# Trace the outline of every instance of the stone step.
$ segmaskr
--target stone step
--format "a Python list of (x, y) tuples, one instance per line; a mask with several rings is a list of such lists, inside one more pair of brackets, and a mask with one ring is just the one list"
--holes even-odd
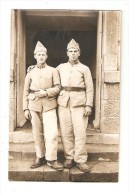
[(78, 169), (75, 164), (71, 169), (65, 169), (62, 171), (56, 171), (47, 165), (46, 164), (36, 169), (30, 169), (30, 164), (31, 166), (32, 161), (24, 160), (9, 160), (9, 180), (12, 181), (35, 181), (54, 182), (118, 182), (118, 162), (108, 162), (90, 161), (88, 162), (89, 166), (93, 166), (90, 173), (84, 173)]
[[(91, 129), (87, 129), (87, 136), (86, 140), (88, 140), (85, 142), (89, 143), (98, 144), (114, 144), (118, 145), (119, 143), (119, 135), (117, 134), (105, 134), (99, 131), (100, 130)], [(9, 133), (9, 142), (18, 143), (24, 143), (33, 142), (32, 129), (30, 128), (18, 128), (16, 131), (12, 132)], [(60, 132), (58, 138), (58, 139), (60, 143), (61, 141)]]
[[(86, 144), (88, 155), (88, 160), (92, 161), (96, 160), (103, 161), (118, 161), (119, 151), (119, 149), (118, 145), (114, 145), (100, 144)], [(32, 143), (10, 143), (9, 146), (9, 153), (10, 159), (19, 159), (19, 160), (34, 159), (35, 157), (35, 153), (34, 142), (30, 142)], [(59, 143), (58, 146), (58, 155), (60, 159), (62, 159), (64, 158), (63, 149), (62, 143)]]

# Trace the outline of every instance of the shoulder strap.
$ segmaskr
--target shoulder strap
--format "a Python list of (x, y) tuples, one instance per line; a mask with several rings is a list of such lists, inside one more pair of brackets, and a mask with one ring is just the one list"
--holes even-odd
[(32, 65), (28, 67), (27, 72), (27, 73), (31, 71), (35, 66), (36, 65)]

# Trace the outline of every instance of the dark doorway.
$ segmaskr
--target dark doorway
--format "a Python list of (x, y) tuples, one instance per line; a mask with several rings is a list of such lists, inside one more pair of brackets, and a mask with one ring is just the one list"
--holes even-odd
[[(94, 62), (95, 61), (96, 47), (96, 32), (77, 31), (44, 31), (40, 32), (34, 37), (33, 42), (33, 51), (37, 42), (38, 41), (42, 42), (45, 47), (47, 48), (48, 52), (48, 57), (47, 62), (50, 66), (55, 67), (57, 67), (60, 63), (64, 63), (67, 62), (67, 58), (66, 51), (67, 45), (72, 38), (73, 38), (79, 43), (81, 50), (81, 52), (80, 61), (84, 64), (90, 67)], [(32, 57), (30, 60), (30, 64), (34, 64), (36, 63), (33, 57), (33, 53), (32, 52)]]

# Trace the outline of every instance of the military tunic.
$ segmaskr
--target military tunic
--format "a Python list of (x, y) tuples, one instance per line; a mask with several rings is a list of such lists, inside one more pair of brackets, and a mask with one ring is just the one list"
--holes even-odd
[[(59, 75), (56, 69), (45, 64), (42, 68), (40, 68), (36, 65), (35, 64), (34, 68), (27, 73), (25, 81), (23, 97), (23, 110), (28, 109), (35, 111), (40, 112), (43, 110), (44, 112), (52, 109), (57, 107), (57, 103), (56, 99), (60, 91), (60, 82)], [(48, 96), (44, 98), (40, 98), (36, 97), (35, 93), (31, 93), (31, 91), (35, 91), (39, 90), (40, 89), (46, 90)]]
[[(61, 135), (63, 143), (64, 149), (64, 151), (66, 159), (74, 159), (75, 162), (79, 163), (83, 163), (87, 161), (87, 152), (85, 147), (86, 141), (86, 130), (88, 122), (88, 117), (83, 117), (84, 111), (86, 106), (93, 106), (93, 83), (91, 75), (90, 70), (89, 68), (78, 61), (78, 63), (73, 65), (69, 62), (68, 63), (60, 64), (57, 68), (60, 74), (62, 90), (60, 92), (58, 98), (58, 104), (59, 106), (58, 111), (59, 119), (61, 130)], [(71, 88), (71, 91), (66, 89), (65, 91), (65, 86), (67, 89), (67, 87)], [(73, 87), (77, 88), (77, 90), (72, 90)], [(84, 89), (82, 90), (78, 90), (79, 88)]]
[[(39, 158), (46, 156), (46, 160), (52, 161), (57, 159), (58, 134), (57, 121), (56, 109), (57, 105), (57, 95), (59, 94), (60, 90), (60, 81), (58, 72), (56, 69), (45, 64), (45, 65), (40, 68), (38, 65), (33, 66), (33, 68), (28, 72), (26, 76), (25, 81), (23, 96), (23, 110), (29, 109), (31, 114), (31, 117), (32, 129), (35, 143), (36, 155)], [(35, 91), (39, 90), (40, 89), (46, 90), (47, 94), (47, 97), (41, 97), (43, 98), (36, 97)]]

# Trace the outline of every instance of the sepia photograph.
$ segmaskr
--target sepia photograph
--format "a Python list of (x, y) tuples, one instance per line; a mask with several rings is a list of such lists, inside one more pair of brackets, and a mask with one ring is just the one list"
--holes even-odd
[(29, 6), (25, 7), (14, 6), (9, 9), (9, 42), (8, 87), (8, 128), (7, 145), (6, 149), (7, 155), (7, 164), (6, 175), (10, 186), (15, 182), (29, 184), (34, 185), (40, 183), (53, 185), (65, 183), (74, 184), (111, 184), (119, 184), (121, 180), (121, 142), (122, 137), (121, 118), (122, 114), (121, 101), (121, 96), (123, 88), (121, 86), (121, 76), (125, 70), (123, 68), (123, 13), (122, 9), (93, 9), (79, 8), (75, 6), (72, 8), (64, 7), (60, 8), (42, 7), (38, 8)]
[(10, 117), (9, 150), (9, 180), (14, 181), (29, 181), (94, 182), (118, 182), (119, 168), (119, 126), (120, 104), (120, 50), (121, 42), (120, 38), (121, 30), (121, 11), (104, 11), (56, 10), (11, 10), (11, 56), (10, 79)]

